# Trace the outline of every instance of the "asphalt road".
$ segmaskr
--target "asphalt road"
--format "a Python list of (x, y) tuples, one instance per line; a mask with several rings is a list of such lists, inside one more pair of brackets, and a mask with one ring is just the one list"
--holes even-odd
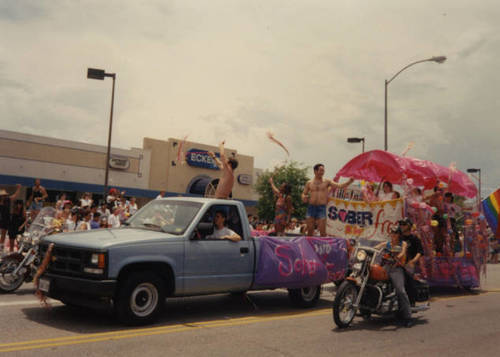
[(33, 295), (33, 287), (27, 284), (14, 294), (0, 295), (0, 352), (17, 356), (107, 356), (111, 355), (128, 356), (290, 356), (329, 355), (342, 356), (367, 354), (371, 356), (496, 356), (500, 354), (500, 265), (488, 265), (488, 276), (483, 280), (481, 293), (464, 292), (457, 289), (434, 290), (430, 310), (419, 315), (418, 323), (410, 329), (398, 326), (395, 320), (388, 318), (373, 318), (367, 322), (357, 317), (352, 326), (344, 330), (337, 329), (333, 323), (331, 305), (334, 295), (333, 291), (326, 289), (317, 308), (305, 310), (295, 309), (289, 303), (286, 291), (251, 292), (248, 300), (240, 296), (221, 295), (167, 300), (167, 310), (156, 325), (139, 328), (124, 327), (118, 324), (110, 312), (71, 308), (53, 301), (50, 309), (42, 307)]

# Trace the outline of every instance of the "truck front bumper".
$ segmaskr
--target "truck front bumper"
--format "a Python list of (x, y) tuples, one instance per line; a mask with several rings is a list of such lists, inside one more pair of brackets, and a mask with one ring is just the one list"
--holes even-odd
[[(55, 299), (62, 300), (78, 296), (78, 297), (101, 298), (112, 298), (114, 297), (117, 284), (116, 280), (95, 280), (80, 278), (64, 276), (47, 273), (44, 273), (40, 279), (39, 287), (50, 297)], [(42, 289), (42, 279), (43, 281), (44, 289)]]

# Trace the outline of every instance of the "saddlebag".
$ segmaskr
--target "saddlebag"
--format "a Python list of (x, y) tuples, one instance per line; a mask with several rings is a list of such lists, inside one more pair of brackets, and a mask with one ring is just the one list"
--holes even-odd
[(415, 298), (416, 302), (424, 302), (429, 300), (430, 296), (429, 290), (429, 286), (426, 282), (422, 282), (417, 280), (414, 281), (415, 293)]

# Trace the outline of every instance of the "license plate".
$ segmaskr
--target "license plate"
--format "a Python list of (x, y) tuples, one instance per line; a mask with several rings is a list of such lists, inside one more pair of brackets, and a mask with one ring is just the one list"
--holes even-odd
[(39, 284), (38, 289), (42, 291), (48, 293), (50, 288), (50, 281), (51, 280), (42, 278), (42, 279), (39, 280)]

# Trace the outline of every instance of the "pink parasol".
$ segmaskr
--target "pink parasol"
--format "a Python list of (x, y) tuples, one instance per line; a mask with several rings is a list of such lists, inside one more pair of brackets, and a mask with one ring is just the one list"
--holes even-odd
[(380, 150), (373, 150), (359, 155), (348, 162), (337, 174), (335, 179), (337, 182), (340, 177), (352, 177), (356, 179), (360, 179), (377, 182), (384, 180), (389, 181), (394, 184), (402, 184), (404, 179), (412, 178), (414, 186), (420, 186), (429, 189), (435, 186), (441, 181), (448, 184), (448, 190), (452, 193), (472, 198), (478, 193), (476, 187), (466, 174), (456, 169), (442, 166), (430, 161), (407, 157), (402, 157), (392, 153)]

